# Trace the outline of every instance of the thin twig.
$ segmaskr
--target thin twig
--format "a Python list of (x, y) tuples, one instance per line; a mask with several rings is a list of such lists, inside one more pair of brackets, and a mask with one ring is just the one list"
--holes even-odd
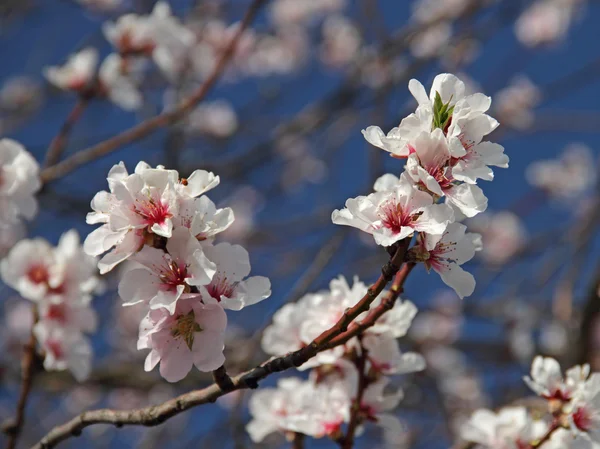
[(56, 136), (55, 136), (50, 145), (45, 156), (44, 167), (48, 167), (57, 163), (65, 149), (68, 138), (75, 124), (78, 122), (90, 101), (90, 98), (86, 96), (81, 96), (67, 117)]
[(32, 309), (33, 318), (31, 331), (28, 343), (25, 345), (21, 362), (22, 376), (21, 388), (17, 404), (14, 422), (3, 430), (8, 434), (8, 442), (6, 448), (11, 449), (15, 448), (25, 420), (25, 410), (27, 402), (32, 386), (35, 357), (36, 344), (36, 340), (33, 328), (38, 319), (37, 307), (34, 305)]
[[(51, 449), (59, 443), (71, 437), (80, 435), (84, 428), (91, 425), (101, 423), (113, 424), (118, 427), (125, 425), (155, 426), (184, 411), (202, 404), (212, 402), (227, 393), (215, 383), (203, 389), (187, 393), (158, 405), (132, 410), (121, 410), (101, 409), (82, 413), (68, 422), (53, 429), (35, 445), (31, 449)], [(366, 311), (395, 275), (403, 261), (411, 239), (405, 239), (398, 247), (396, 252), (382, 268), (382, 273), (378, 279), (356, 305), (348, 309), (334, 326), (322, 333), (306, 346), (298, 350), (270, 360), (231, 379), (233, 387), (230, 391), (249, 388), (253, 389), (258, 387), (258, 382), (274, 373), (300, 366), (325, 348), (330, 341), (338, 335), (346, 331), (354, 319)]]
[(357, 428), (360, 422), (360, 416), (362, 405), (363, 397), (368, 383), (367, 374), (365, 371), (368, 354), (367, 349), (361, 344), (361, 353), (355, 363), (358, 373), (358, 378), (357, 395), (352, 405), (350, 418), (346, 435), (340, 442), (341, 449), (352, 449), (354, 442), (354, 436)]
[(96, 145), (78, 152), (61, 162), (43, 170), (40, 175), (43, 183), (58, 179), (82, 165), (98, 158), (134, 141), (144, 138), (157, 129), (171, 124), (178, 121), (192, 110), (207, 94), (216, 83), (224, 71), (246, 29), (252, 21), (261, 7), (265, 4), (268, 0), (254, 0), (248, 9), (239, 27), (211, 73), (200, 87), (189, 97), (172, 110), (165, 112), (143, 122), (119, 134)]
[(301, 433), (297, 432), (295, 432), (292, 439), (292, 449), (304, 449), (304, 445), (305, 435)]

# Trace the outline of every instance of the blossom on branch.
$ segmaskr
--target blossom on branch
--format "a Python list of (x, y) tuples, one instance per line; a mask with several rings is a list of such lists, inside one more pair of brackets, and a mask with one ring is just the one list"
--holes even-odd
[(94, 48), (86, 48), (72, 55), (71, 55), (65, 64), (59, 67), (57, 66), (45, 67), (43, 71), (45, 77), (55, 86), (63, 90), (68, 90), (82, 93), (91, 86), (95, 75), (98, 62), (98, 51)]
[(193, 297), (179, 299), (172, 315), (166, 308), (159, 308), (151, 310), (141, 322), (138, 349), (152, 349), (146, 358), (144, 369), (149, 372), (160, 362), (160, 375), (170, 382), (176, 382), (184, 378), (195, 365), (198, 370), (206, 372), (215, 370), (221, 366), (225, 360), (223, 353), (224, 343), (224, 336), (227, 320), (226, 314), (220, 306), (213, 304), (203, 304)]
[(21, 216), (30, 220), (37, 214), (38, 205), (34, 195), (41, 187), (39, 175), (39, 165), (29, 152), (19, 143), (11, 139), (0, 139), (0, 226), (19, 225)]

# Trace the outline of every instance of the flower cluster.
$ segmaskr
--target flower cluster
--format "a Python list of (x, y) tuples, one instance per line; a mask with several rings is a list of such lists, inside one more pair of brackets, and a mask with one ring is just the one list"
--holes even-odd
[(39, 166), (35, 159), (25, 149), (22, 145), (13, 140), (4, 138), (0, 140), (0, 254), (2, 254), (14, 244), (22, 233), (22, 218), (31, 219), (36, 215), (38, 207), (34, 194), (40, 189)]
[(409, 89), (419, 104), (415, 113), (411, 114), (386, 135), (376, 126), (369, 127), (362, 132), (368, 142), (391, 153), (393, 157), (407, 159), (400, 178), (388, 173), (375, 182), (374, 193), (347, 200), (345, 209), (333, 211), (332, 221), (337, 224), (353, 226), (373, 235), (376, 243), (388, 247), (417, 233), (417, 244), (411, 251), (412, 257), (440, 274), (444, 282), (451, 287), (462, 297), (471, 295), (475, 286), (475, 279), (459, 266), (471, 259), (480, 247), (480, 236), (465, 232), (467, 227), (457, 222), (459, 215), (473, 217), (487, 209), (487, 198), (476, 184), (479, 179), (491, 181), (495, 176), (490, 166), (508, 167), (508, 159), (501, 145), (482, 140), (498, 126), (498, 122), (486, 113), (491, 104), (491, 99), (482, 94), (465, 95), (465, 84), (452, 74), (442, 74), (435, 77), (429, 96), (422, 84), (413, 79), (409, 82)]
[(218, 209), (205, 193), (220, 184), (219, 177), (207, 171), (196, 170), (187, 178), (180, 179), (178, 172), (160, 166), (153, 168), (141, 161), (132, 174), (128, 173), (123, 163), (113, 166), (108, 176), (109, 192), (103, 191), (96, 194), (91, 203), (93, 211), (87, 217), (88, 224), (102, 224), (87, 237), (83, 247), (88, 254), (97, 255), (107, 252), (97, 264), (101, 273), (106, 273), (125, 260), (134, 262), (121, 279), (118, 290), (125, 306), (144, 304), (149, 312), (141, 322), (138, 349), (151, 349), (146, 359), (145, 370), (150, 371), (160, 362), (160, 374), (170, 382), (181, 380), (194, 365), (202, 371), (215, 370), (223, 364), (224, 333), (227, 321), (224, 309), (237, 310), (260, 301), (270, 296), (270, 283), (267, 278), (259, 276), (248, 277), (250, 270), (249, 255), (243, 247), (225, 242), (214, 244), (215, 236), (229, 227), (235, 218), (230, 208)]
[[(258, 442), (274, 431), (300, 432), (317, 438), (328, 437), (338, 440), (342, 435), (342, 425), (348, 422), (352, 405), (356, 402), (359, 376), (365, 376), (364, 393), (361, 397), (359, 416), (360, 422), (370, 421), (377, 422), (388, 433), (401, 432), (402, 427), (395, 416), (385, 413), (396, 407), (402, 396), (399, 390), (392, 394), (383, 392), (391, 380), (386, 376), (415, 372), (424, 369), (426, 363), (419, 354), (411, 352), (402, 353), (396, 339), (406, 335), (417, 309), (410, 301), (398, 301), (391, 310), (359, 337), (354, 337), (336, 348), (322, 352), (304, 364), (299, 369), (313, 368), (307, 382), (293, 377), (282, 380), (275, 389), (265, 389), (255, 393), (250, 402), (250, 411), (254, 419), (246, 428), (253, 440)], [(351, 287), (342, 276), (331, 281), (329, 290), (306, 295), (295, 303), (286, 304), (274, 315), (272, 324), (265, 329), (261, 347), (269, 354), (279, 356), (301, 348), (337, 322), (347, 308), (354, 306), (367, 292), (367, 286), (356, 278)], [(384, 293), (374, 301), (374, 307), (381, 302)], [(366, 313), (357, 318), (358, 323), (366, 317)]]
[(92, 349), (89, 341), (84, 334), (94, 332), (96, 328), (96, 314), (90, 305), (93, 293), (99, 288), (95, 259), (85, 254), (80, 244), (79, 237), (76, 231), (72, 230), (62, 235), (57, 247), (53, 247), (46, 241), (42, 239), (21, 240), (0, 263), (0, 273), (4, 282), (19, 292), (21, 296), (35, 302), (39, 321), (34, 325), (33, 331), (44, 355), (44, 367), (48, 370), (62, 370), (69, 369), (78, 380), (83, 380), (88, 376), (91, 367)]
[(547, 401), (549, 417), (535, 418), (523, 407), (509, 407), (502, 409), (497, 413), (483, 409), (477, 410), (463, 427), (461, 431), (462, 438), (478, 444), (476, 448), (505, 449), (526, 449), (541, 448), (545, 449), (572, 448), (582, 449), (596, 447), (600, 442), (600, 375), (596, 373), (590, 374), (590, 365), (579, 365), (571, 368), (563, 375), (557, 360), (538, 356), (533, 361), (530, 375), (524, 378), (525, 383), (537, 394)]

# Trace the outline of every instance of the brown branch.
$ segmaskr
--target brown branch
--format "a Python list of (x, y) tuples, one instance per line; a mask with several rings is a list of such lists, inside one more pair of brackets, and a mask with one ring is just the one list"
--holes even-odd
[(297, 432), (294, 432), (292, 439), (292, 449), (304, 449), (304, 445), (305, 435), (301, 433)]
[(87, 96), (81, 96), (67, 117), (57, 134), (52, 141), (46, 153), (44, 164), (44, 167), (52, 166), (58, 162), (66, 146), (68, 138), (75, 124), (78, 122), (86, 108), (91, 98)]
[(232, 391), (234, 387), (231, 377), (228, 374), (224, 365), (212, 372), (213, 376), (214, 382), (218, 385), (221, 390), (225, 392)]
[(393, 283), (388, 293), (377, 307), (370, 311), (366, 318), (359, 322), (355, 322), (350, 325), (347, 331), (340, 334), (331, 340), (325, 347), (325, 349), (330, 349), (340, 345), (344, 344), (352, 338), (360, 334), (374, 325), (379, 318), (393, 307), (396, 300), (402, 294), (405, 281), (415, 265), (414, 263), (406, 263), (396, 275)]
[(25, 410), (28, 398), (32, 387), (33, 375), (35, 360), (36, 340), (33, 329), (38, 319), (37, 307), (34, 305), (32, 309), (33, 318), (31, 331), (28, 343), (25, 345), (21, 362), (22, 368), (22, 377), (21, 388), (16, 408), (15, 418), (13, 422), (3, 429), (8, 435), (8, 442), (6, 448), (11, 449), (15, 448), (25, 420)]
[(122, 132), (121, 133), (98, 144), (78, 152), (61, 162), (43, 170), (40, 175), (43, 183), (58, 179), (84, 164), (92, 161), (125, 145), (145, 137), (161, 127), (167, 126), (181, 119), (193, 109), (207, 94), (216, 83), (224, 71), (236, 48), (243, 34), (261, 7), (265, 4), (268, 0), (254, 0), (248, 9), (239, 27), (211, 73), (200, 87), (189, 97), (172, 110), (158, 115)]
[[(125, 425), (155, 426), (184, 411), (202, 404), (213, 402), (228, 392), (215, 383), (203, 389), (187, 393), (158, 405), (132, 410), (121, 410), (101, 409), (82, 413), (68, 422), (53, 429), (35, 445), (31, 449), (51, 449), (59, 443), (73, 436), (78, 436), (85, 427), (100, 423), (113, 424), (118, 427)], [(274, 373), (300, 366), (321, 351), (325, 350), (329, 342), (338, 335), (346, 331), (354, 319), (362, 313), (368, 310), (371, 304), (384, 289), (398, 271), (403, 261), (411, 240), (407, 238), (398, 245), (396, 252), (382, 268), (382, 273), (378, 279), (356, 305), (348, 309), (333, 327), (323, 332), (308, 345), (298, 350), (270, 360), (248, 371), (231, 378), (232, 386), (231, 391), (248, 388), (253, 389), (258, 387), (258, 382)]]
[(361, 353), (355, 363), (359, 375), (358, 380), (357, 395), (352, 405), (350, 418), (346, 435), (340, 442), (341, 449), (352, 449), (354, 442), (354, 436), (360, 420), (361, 409), (363, 398), (368, 382), (367, 374), (365, 371), (368, 354), (366, 349), (361, 343)]

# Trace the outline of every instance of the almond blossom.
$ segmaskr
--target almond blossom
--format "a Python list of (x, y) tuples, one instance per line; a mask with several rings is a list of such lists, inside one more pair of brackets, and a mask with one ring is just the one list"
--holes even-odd
[(11, 139), (0, 139), (0, 227), (20, 224), (20, 218), (32, 219), (37, 213), (38, 205), (34, 195), (41, 187), (39, 176), (39, 165), (29, 152), (19, 143)]
[(159, 369), (161, 376), (170, 382), (176, 382), (184, 378), (194, 366), (199, 370), (206, 372), (214, 370), (222, 366), (225, 359), (223, 354), (225, 329), (227, 324), (227, 318), (225, 312), (218, 304), (202, 304), (196, 296), (178, 300), (173, 315), (166, 308), (158, 308), (150, 311), (140, 324), (140, 333), (138, 343), (138, 349), (152, 349), (146, 358), (144, 369), (149, 372), (160, 363)]
[(91, 85), (95, 75), (98, 62), (98, 53), (96, 49), (92, 48), (86, 48), (72, 55), (71, 55), (65, 64), (59, 67), (57, 66), (45, 67), (43, 71), (44, 75), (50, 83), (63, 90), (69, 90), (82, 93)]
[(505, 263), (518, 252), (526, 241), (527, 233), (521, 220), (517, 215), (509, 211), (487, 212), (479, 215), (468, 222), (468, 227), (482, 236), (482, 248), (479, 255), (483, 260), (491, 264), (499, 265)]
[(435, 129), (432, 133), (422, 132), (414, 141), (414, 152), (408, 158), (406, 165), (406, 172), (414, 182), (425, 188), (434, 195), (441, 197), (446, 197), (448, 202), (455, 206), (468, 217), (473, 217), (487, 208), (487, 199), (479, 187), (472, 184), (457, 184), (454, 174), (454, 170), (450, 165), (452, 158), (465, 155), (465, 151), (461, 144), (459, 152), (453, 154), (441, 129)]
[(92, 255), (99, 255), (115, 247), (100, 260), (98, 266), (101, 273), (106, 273), (119, 263), (128, 258), (141, 249), (146, 237), (155, 236), (169, 238), (173, 230), (173, 217), (177, 217), (181, 199), (186, 200), (199, 196), (219, 184), (219, 178), (213, 174), (202, 170), (196, 170), (188, 179), (180, 180), (177, 172), (173, 170), (166, 170), (161, 165), (154, 169), (142, 162), (137, 165), (134, 174), (128, 173), (123, 163), (113, 166), (108, 176), (110, 192), (103, 191), (96, 194), (92, 201), (91, 206), (94, 212), (88, 214), (87, 219), (88, 224), (103, 223), (101, 227), (89, 234), (84, 244), (85, 251)]
[(99, 80), (102, 93), (108, 97), (108, 99), (121, 108), (128, 111), (139, 109), (142, 105), (143, 99), (141, 94), (132, 75), (131, 61), (122, 57), (118, 54), (113, 53), (107, 56), (103, 61), (99, 70)]
[(462, 427), (460, 431), (462, 439), (470, 442), (477, 443), (477, 448), (502, 449), (517, 449), (530, 447), (529, 444), (544, 435), (548, 426), (543, 420), (532, 420), (525, 407), (504, 407), (497, 413), (484, 409), (476, 410)]
[(215, 275), (217, 266), (207, 258), (200, 244), (192, 234), (185, 228), (178, 228), (173, 231), (171, 238), (167, 242), (165, 251), (151, 247), (145, 246), (130, 259), (143, 266), (143, 268), (136, 268), (129, 271), (124, 274), (119, 284), (119, 295), (124, 302), (125, 306), (133, 305), (143, 302), (149, 304), (151, 309), (164, 308), (173, 314), (182, 295), (190, 292), (191, 288), (209, 284)]
[(271, 296), (271, 285), (268, 278), (261, 276), (255, 276), (247, 277), (250, 273), (250, 265), (248, 252), (243, 247), (224, 242), (214, 246), (205, 244), (203, 248), (208, 259), (216, 265), (216, 272), (209, 283), (201, 285), (198, 288), (204, 302), (218, 302), (224, 309), (239, 310), (247, 306), (255, 304)]
[(420, 234), (416, 246), (412, 251), (416, 259), (423, 262), (428, 270), (432, 268), (440, 275), (444, 283), (455, 290), (457, 294), (461, 299), (472, 294), (475, 287), (475, 278), (460, 266), (474, 257), (476, 249), (474, 242), (474, 235), (466, 233), (466, 226), (460, 223), (451, 223), (443, 234), (434, 235), (430, 234)]
[(0, 272), (5, 283), (15, 289), (25, 298), (38, 302), (45, 300), (56, 302), (65, 301), (78, 301), (84, 303), (89, 303), (92, 293), (99, 286), (99, 281), (96, 276), (95, 259), (85, 254), (79, 244), (79, 235), (72, 229), (61, 236), (58, 246), (54, 248), (42, 238), (22, 240), (15, 245), (6, 258), (0, 262)]
[(566, 373), (566, 377), (563, 377), (559, 363), (553, 358), (537, 356), (534, 360), (531, 367), (531, 375), (524, 377), (525, 383), (537, 394), (547, 399), (556, 399), (560, 401), (569, 401), (583, 386), (589, 375), (590, 371), (589, 365), (576, 366), (570, 369)]
[(532, 126), (535, 119), (535, 115), (533, 110), (539, 103), (542, 97), (542, 93), (539, 87), (525, 76), (519, 76), (512, 81), (508, 86), (498, 92), (495, 96), (495, 110), (503, 124), (510, 126), (519, 130), (524, 130)]
[[(373, 235), (376, 243), (383, 246), (389, 246), (398, 241), (410, 236), (415, 232), (441, 233), (453, 219), (453, 213), (449, 206), (442, 204), (435, 204), (431, 195), (415, 188), (406, 177), (402, 176), (398, 182), (390, 186), (389, 190), (380, 190), (367, 196), (361, 196), (346, 201), (346, 209), (336, 210), (332, 213), (332, 221), (336, 224), (352, 226), (362, 230)], [(383, 180), (376, 181), (376, 190), (383, 189)], [(388, 174), (384, 181), (389, 183), (390, 179)]]
[(179, 208), (179, 215), (173, 218), (175, 228), (181, 226), (189, 229), (191, 233), (197, 240), (202, 241), (208, 240), (212, 241), (216, 235), (228, 229), (234, 223), (234, 214), (232, 209), (228, 207), (217, 209), (215, 205), (207, 196), (203, 195), (198, 198), (184, 198), (180, 199)]
[(67, 369), (71, 371), (76, 380), (83, 381), (88, 377), (91, 370), (92, 349), (89, 340), (79, 332), (74, 332), (68, 328), (56, 325), (48, 321), (41, 321), (35, 325), (33, 331), (37, 341), (44, 352), (44, 369), (51, 371), (55, 370), (60, 371)]
[[(587, 442), (600, 444), (600, 374), (594, 373), (576, 393), (574, 399), (569, 408), (569, 419), (570, 431), (574, 437)], [(580, 373), (579, 374), (587, 376), (588, 373)], [(569, 375), (569, 371), (575, 369), (573, 368), (566, 373)]]
[(368, 386), (365, 390), (360, 403), (359, 414), (364, 420), (372, 422), (383, 428), (385, 440), (397, 440), (397, 434), (404, 432), (404, 427), (400, 420), (395, 416), (388, 412), (396, 408), (404, 396), (402, 390), (397, 390), (392, 393), (384, 393), (390, 382), (390, 378), (383, 377)]

